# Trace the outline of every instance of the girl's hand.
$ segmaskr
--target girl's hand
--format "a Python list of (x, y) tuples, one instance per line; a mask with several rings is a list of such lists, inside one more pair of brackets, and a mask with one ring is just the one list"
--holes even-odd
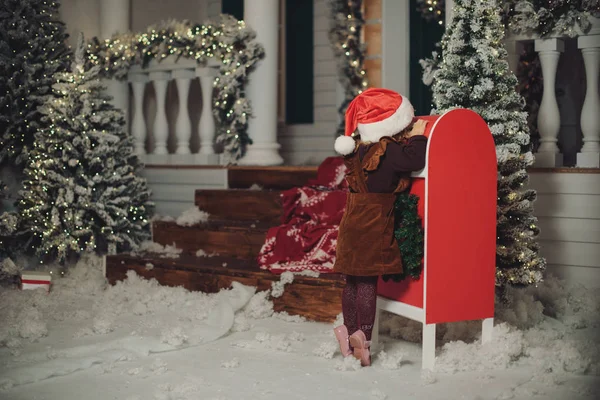
[(426, 126), (428, 121), (422, 120), (417, 120), (413, 125), (412, 129), (410, 131), (406, 133), (405, 137), (408, 138), (415, 136), (422, 135), (424, 134)]

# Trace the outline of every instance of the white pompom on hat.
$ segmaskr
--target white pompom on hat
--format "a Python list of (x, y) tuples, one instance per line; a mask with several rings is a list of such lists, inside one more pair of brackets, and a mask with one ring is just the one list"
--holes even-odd
[(334, 148), (339, 154), (348, 155), (355, 151), (356, 145), (352, 135), (357, 129), (363, 141), (368, 142), (377, 142), (383, 137), (392, 136), (400, 132), (411, 124), (414, 117), (414, 109), (411, 103), (403, 96), (389, 89), (377, 88), (370, 88), (355, 97), (349, 105), (345, 115), (345, 135), (336, 138)]

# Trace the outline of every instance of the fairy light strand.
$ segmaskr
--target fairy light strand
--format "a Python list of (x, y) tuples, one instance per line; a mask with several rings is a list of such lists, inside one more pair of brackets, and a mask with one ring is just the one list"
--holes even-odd
[(329, 33), (330, 42), (338, 62), (338, 78), (344, 89), (345, 98), (338, 110), (340, 121), (337, 130), (337, 134), (343, 134), (345, 123), (344, 115), (349, 104), (353, 98), (368, 88), (367, 76), (364, 68), (365, 50), (361, 40), (361, 32), (365, 22), (362, 13), (362, 0), (331, 0), (329, 4), (332, 23)]

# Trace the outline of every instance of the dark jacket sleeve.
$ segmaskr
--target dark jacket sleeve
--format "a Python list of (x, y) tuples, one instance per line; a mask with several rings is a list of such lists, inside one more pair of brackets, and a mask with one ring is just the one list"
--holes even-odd
[(406, 172), (419, 171), (425, 167), (426, 158), (427, 138), (422, 135), (412, 136), (406, 143), (389, 143), (386, 153), (386, 161), (391, 162), (393, 167), (396, 172)]

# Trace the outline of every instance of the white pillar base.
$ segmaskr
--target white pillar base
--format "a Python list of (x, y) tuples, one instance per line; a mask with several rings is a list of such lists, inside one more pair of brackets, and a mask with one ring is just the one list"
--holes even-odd
[(373, 354), (379, 351), (380, 349), (379, 331), (379, 327), (381, 315), (381, 310), (378, 306), (376, 309), (375, 319), (371, 337), (371, 354)]
[(435, 355), (436, 333), (436, 324), (429, 324), (423, 323), (422, 342), (422, 369), (426, 369), (432, 371), (435, 365)]
[(199, 154), (194, 154), (194, 164), (199, 165), (220, 165), (222, 164), (220, 155), (218, 154), (207, 154), (197, 153)]
[(534, 166), (538, 168), (557, 168), (563, 166), (563, 154), (559, 153), (549, 152), (539, 152), (534, 154), (535, 158)]
[(276, 143), (257, 143), (248, 146), (245, 156), (238, 161), (238, 165), (253, 165), (274, 166), (283, 164), (284, 160), (279, 154), (280, 144)]
[(494, 318), (487, 318), (482, 321), (482, 344), (484, 344), (488, 343), (492, 341), (493, 332)]
[(170, 163), (170, 156), (172, 155), (166, 154), (147, 154), (145, 158), (146, 160), (146, 164), (157, 165), (169, 165)]
[(586, 168), (600, 168), (600, 152), (586, 152), (582, 153), (577, 153), (577, 167)]

